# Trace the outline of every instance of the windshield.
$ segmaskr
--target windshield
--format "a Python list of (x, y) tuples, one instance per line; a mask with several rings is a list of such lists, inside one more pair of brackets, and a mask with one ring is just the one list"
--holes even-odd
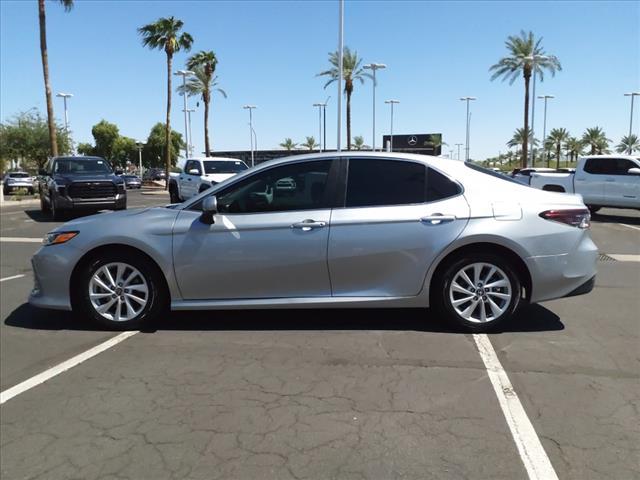
[(112, 169), (105, 160), (97, 158), (85, 158), (81, 159), (67, 158), (65, 159), (60, 159), (56, 160), (53, 173), (64, 174), (82, 174), (105, 173), (111, 173)]
[(241, 161), (215, 161), (205, 160), (203, 162), (206, 175), (207, 174), (237, 173), (244, 170), (248, 169), (247, 165)]
[(465, 166), (474, 170), (491, 176), (497, 178), (514, 183), (519, 185), (523, 185), (522, 183), (518, 182), (507, 175), (503, 173), (494, 171), (480, 166), (476, 164), (469, 162), (465, 162)]
[(21, 172), (22, 173), (10, 173), (9, 176), (11, 178), (28, 178), (29, 176), (29, 174)]

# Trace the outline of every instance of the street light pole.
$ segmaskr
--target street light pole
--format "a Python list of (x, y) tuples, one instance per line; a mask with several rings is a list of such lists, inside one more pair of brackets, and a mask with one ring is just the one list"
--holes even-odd
[(464, 144), (460, 143), (456, 143), (455, 145), (457, 146), (457, 160), (460, 160), (460, 147)]
[(554, 95), (542, 95), (544, 96), (539, 96), (536, 98), (543, 99), (544, 99), (544, 112), (543, 133), (543, 141), (542, 145), (543, 151), (544, 153), (546, 146), (546, 131), (547, 109), (547, 103), (548, 99), (552, 99), (555, 98)]
[(192, 137), (191, 118), (191, 113), (195, 112), (197, 110), (193, 109), (187, 109), (188, 123), (189, 144), (188, 145), (189, 156), (193, 156), (193, 141)]
[(372, 139), (372, 151), (376, 151), (376, 137), (375, 133), (376, 125), (376, 87), (377, 83), (376, 78), (376, 71), (379, 69), (385, 69), (387, 65), (380, 63), (371, 63), (363, 66), (364, 69), (368, 69), (372, 70), (373, 74), (373, 116)]
[(337, 85), (338, 104), (337, 109), (337, 151), (341, 152), (341, 129), (342, 107), (342, 94), (343, 72), (344, 41), (344, 0), (339, 0), (339, 27), (338, 50), (338, 63), (339, 75)]
[(138, 148), (139, 158), (139, 175), (142, 176), (142, 151), (144, 144), (145, 143), (140, 142), (136, 142), (137, 150)]
[(466, 102), (466, 126), (465, 155), (465, 161), (468, 161), (470, 157), (469, 153), (470, 147), (469, 142), (470, 144), (470, 120), (469, 101), (475, 101), (477, 97), (466, 96), (468, 97), (461, 97), (460, 100)]
[(394, 104), (398, 104), (401, 103), (397, 100), (392, 100), (394, 99), (390, 100), (386, 100), (384, 104), (390, 104), (391, 109), (390, 126), (390, 151), (393, 151), (393, 130), (394, 108)]
[(324, 105), (325, 104), (319, 103), (314, 103), (313, 105), (314, 107), (318, 107), (318, 122), (319, 134), (318, 141), (320, 145), (319, 146), (320, 151), (322, 151), (322, 109)]
[(249, 110), (249, 120), (250, 132), (251, 154), (251, 164), (252, 168), (255, 164), (254, 157), (254, 138), (255, 132), (253, 128), (252, 119), (252, 110), (256, 108), (256, 106), (254, 105), (244, 105), (243, 108)]
[(182, 76), (183, 86), (183, 100), (184, 106), (183, 113), (184, 111), (185, 132), (185, 158), (188, 158), (190, 155), (189, 150), (190, 141), (190, 137), (188, 127), (188, 118), (187, 120), (188, 112), (187, 100), (186, 85), (186, 77), (194, 75), (194, 72), (187, 70), (179, 70), (173, 74), (177, 76)]
[[(69, 127), (68, 116), (67, 99), (73, 97), (73, 94), (65, 93), (60, 92), (55, 95), (59, 97), (63, 98), (64, 106), (64, 114), (65, 128), (65, 132), (68, 139), (69, 137)], [(76, 150), (73, 147), (73, 142), (71, 141), (72, 152)]]
[(629, 133), (629, 137), (631, 137), (632, 133), (633, 116), (634, 102), (634, 97), (636, 96), (640, 96), (640, 92), (631, 92), (629, 93), (624, 93), (624, 96), (628, 96), (631, 97), (631, 107), (630, 114)]

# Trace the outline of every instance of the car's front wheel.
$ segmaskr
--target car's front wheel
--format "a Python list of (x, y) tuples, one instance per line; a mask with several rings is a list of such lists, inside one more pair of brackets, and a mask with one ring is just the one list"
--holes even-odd
[(495, 254), (464, 255), (450, 264), (436, 281), (434, 299), (435, 307), (451, 321), (469, 331), (477, 332), (488, 331), (509, 320), (517, 310), (521, 296), (521, 284), (516, 273), (508, 261)]
[(122, 253), (104, 253), (86, 264), (80, 274), (78, 287), (80, 291), (79, 306), (92, 320), (104, 327), (117, 330), (139, 329), (143, 324), (156, 318), (164, 309), (166, 299), (160, 274), (152, 262), (145, 257), (126, 252)]

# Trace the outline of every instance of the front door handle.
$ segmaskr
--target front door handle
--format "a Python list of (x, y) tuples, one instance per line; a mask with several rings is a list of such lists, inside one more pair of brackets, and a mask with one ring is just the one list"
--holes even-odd
[(615, 182), (615, 179), (611, 178), (608, 178), (604, 181), (609, 182)]
[(300, 229), (303, 231), (309, 231), (313, 229), (322, 228), (326, 226), (326, 222), (321, 221), (317, 221), (310, 219), (305, 219), (304, 221), (295, 223), (291, 225), (291, 229)]
[(450, 222), (456, 220), (456, 215), (446, 215), (437, 213), (431, 215), (420, 218), (420, 222), (427, 224), (433, 225), (437, 225)]

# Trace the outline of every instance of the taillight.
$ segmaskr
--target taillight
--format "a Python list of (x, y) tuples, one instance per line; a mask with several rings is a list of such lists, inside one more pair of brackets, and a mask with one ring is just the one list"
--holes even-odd
[(590, 227), (590, 213), (588, 209), (568, 209), (566, 210), (548, 210), (540, 213), (539, 216), (547, 220), (563, 223), (577, 228), (586, 229)]

